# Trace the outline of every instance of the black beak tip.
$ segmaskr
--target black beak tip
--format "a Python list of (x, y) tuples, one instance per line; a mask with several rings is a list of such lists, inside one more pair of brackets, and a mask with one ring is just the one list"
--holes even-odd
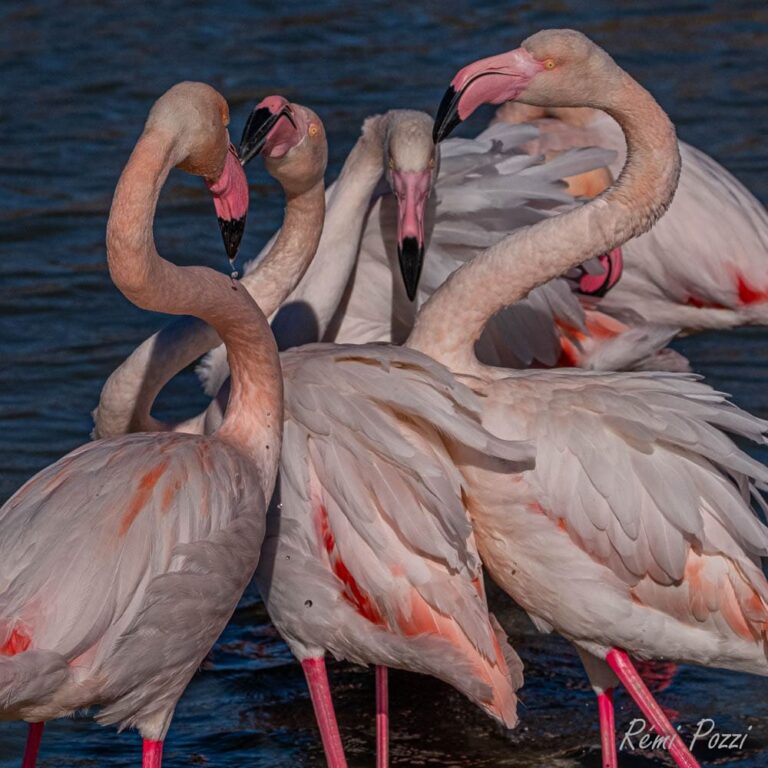
[(237, 255), (241, 242), (244, 233), (246, 217), (244, 215), (241, 219), (230, 220), (219, 218), (218, 220), (226, 252), (229, 260), (234, 261)]
[(461, 94), (457, 92), (453, 86), (449, 86), (444, 95), (438, 108), (433, 128), (433, 140), (436, 145), (449, 135), (454, 128), (462, 122), (458, 114), (458, 105)]
[(424, 256), (424, 250), (423, 245), (419, 243), (417, 239), (413, 237), (405, 237), (398, 246), (398, 258), (405, 289), (409, 300), (414, 301), (416, 296), (423, 264)]
[(248, 118), (243, 132), (238, 150), (238, 154), (242, 165), (246, 165), (251, 159), (261, 152), (269, 132), (276, 122), (279, 115), (275, 115), (267, 107), (255, 107)]

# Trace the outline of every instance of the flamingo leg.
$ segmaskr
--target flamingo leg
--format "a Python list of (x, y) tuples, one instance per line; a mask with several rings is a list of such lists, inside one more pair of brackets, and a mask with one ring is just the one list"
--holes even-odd
[(38, 723), (29, 723), (28, 728), (28, 732), (25, 750), (22, 764), (22, 768), (35, 768), (40, 745), (43, 733), (44, 725), (43, 721)]
[(658, 734), (668, 739), (668, 751), (679, 768), (700, 768), (700, 765), (688, 749), (680, 736), (650, 692), (640, 676), (626, 653), (617, 649), (613, 649), (606, 655), (606, 661), (632, 697), (644, 715)]
[(610, 688), (598, 694), (598, 703), (602, 753), (602, 764), (603, 768), (618, 768), (618, 764), (615, 734), (615, 722), (613, 698), (613, 689)]
[(334, 711), (324, 659), (321, 657), (304, 660), (302, 663), (322, 741), (328, 768), (348, 768)]
[(143, 753), (142, 768), (161, 768), (163, 747), (163, 741), (156, 741), (145, 739), (143, 741)]
[(389, 764), (389, 717), (388, 684), (388, 670), (386, 666), (377, 665), (375, 669), (376, 679), (376, 725), (377, 747), (377, 768), (388, 768)]

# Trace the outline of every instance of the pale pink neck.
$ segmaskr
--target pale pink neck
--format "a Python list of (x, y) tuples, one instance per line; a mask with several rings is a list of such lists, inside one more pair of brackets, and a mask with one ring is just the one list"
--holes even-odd
[(671, 202), (678, 181), (680, 162), (674, 127), (650, 94), (625, 73), (621, 73), (617, 82), (602, 84), (602, 90), (610, 95), (610, 104), (588, 104), (609, 112), (621, 126), (626, 136), (628, 151), (626, 164), (617, 182), (600, 196), (574, 210), (513, 233), (453, 273), (421, 309), (407, 345), (426, 353), (455, 371), (471, 373), (480, 369), (473, 348), (488, 321), (501, 309), (525, 297), (531, 290), (590, 258), (604, 253), (649, 229)]
[(275, 343), (265, 317), (241, 285), (233, 285), (229, 277), (204, 267), (178, 267), (158, 255), (154, 242), (153, 223), (160, 190), (171, 168), (185, 159), (174, 137), (159, 131), (148, 131), (141, 137), (117, 185), (107, 228), (107, 250), (110, 273), (117, 287), (134, 303), (143, 308), (173, 314), (188, 314), (202, 319), (214, 328), (226, 345), (233, 380), (232, 391), (225, 419), (216, 435), (235, 444), (266, 469), (265, 477), (269, 478), (278, 458), (282, 425), (282, 380)]
[(244, 275), (241, 281), (268, 318), (277, 311), (302, 278), (316, 253), (323, 229), (325, 214), (325, 189), (322, 179), (307, 191), (297, 194), (286, 193), (286, 204), (283, 223), (273, 246), (253, 270)]

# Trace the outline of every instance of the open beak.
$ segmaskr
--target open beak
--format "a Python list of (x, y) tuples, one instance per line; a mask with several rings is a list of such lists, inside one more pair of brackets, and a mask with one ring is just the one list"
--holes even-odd
[(482, 104), (500, 104), (517, 98), (525, 89), (533, 77), (544, 69), (544, 65), (523, 48), (519, 48), (510, 52), (482, 59), (466, 66), (457, 73), (443, 97), (438, 108), (433, 130), (433, 140), (438, 143), (448, 136), (457, 125), (467, 118)]
[(242, 165), (246, 165), (254, 157), (263, 151), (269, 140), (277, 145), (283, 137), (279, 134), (285, 131), (291, 133), (295, 138), (296, 124), (290, 103), (283, 96), (269, 96), (254, 107), (246, 123), (238, 151)]
[(576, 279), (576, 291), (583, 295), (598, 298), (604, 297), (610, 289), (614, 287), (621, 277), (623, 270), (623, 257), (621, 248), (617, 247), (608, 253), (599, 256), (596, 260), (601, 269), (595, 274), (582, 265), (577, 266)]
[(234, 147), (230, 145), (222, 172), (217, 182), (206, 182), (213, 196), (214, 204), (226, 252), (231, 263), (235, 261), (244, 232), (249, 200), (247, 180)]
[(401, 273), (408, 298), (413, 301), (416, 296), (424, 259), (424, 225), (426, 205), (431, 191), (432, 172), (429, 168), (422, 171), (392, 171), (392, 186), (397, 198), (398, 208), (398, 256)]

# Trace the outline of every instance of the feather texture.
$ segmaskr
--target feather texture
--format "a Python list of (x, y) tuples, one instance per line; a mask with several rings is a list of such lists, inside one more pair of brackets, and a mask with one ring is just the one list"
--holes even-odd
[[(127, 726), (162, 721), (164, 728), (182, 691), (227, 622), (256, 565), (264, 528), (265, 504), (253, 462), (222, 440), (185, 435), (138, 434), (88, 443), (37, 474), (2, 507), (0, 517), (0, 646), (23, 643), (22, 652), (0, 661), (0, 697), (11, 716), (44, 719), (61, 716), (99, 700), (104, 706), (99, 719)], [(33, 662), (46, 672), (45, 684), (29, 680), (19, 666)]]

